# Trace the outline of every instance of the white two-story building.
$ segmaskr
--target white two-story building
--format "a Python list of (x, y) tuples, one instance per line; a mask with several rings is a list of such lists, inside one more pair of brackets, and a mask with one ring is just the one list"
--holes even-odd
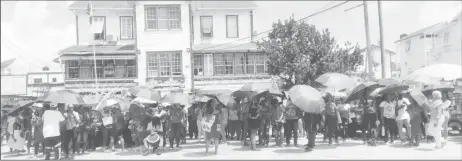
[(59, 71), (49, 71), (49, 67), (45, 67), (39, 72), (31, 72), (27, 73), (27, 94), (28, 96), (39, 97), (49, 92), (50, 91), (60, 90), (64, 89), (64, 77), (63, 72)]
[(439, 63), (462, 64), (461, 39), (462, 41), (461, 28), (461, 12), (450, 22), (444, 22), (433, 25), (420, 30), (408, 35), (404, 34), (400, 36), (400, 40), (396, 41), (397, 48), (396, 51), (400, 58), (401, 74), (401, 78), (403, 78), (419, 68), (429, 65)]
[(138, 80), (140, 85), (146, 85), (152, 88), (157, 89), (163, 93), (173, 90), (181, 90), (189, 93), (191, 86), (191, 70), (190, 37), (190, 12), (189, 1), (137, 1), (136, 10), (136, 26), (137, 42), (139, 51), (138, 60)]
[(233, 2), (227, 1), (192, 1), (192, 9), (193, 47), (193, 62), (194, 88), (201, 90), (238, 90), (244, 83), (251, 82), (259, 82), (263, 83), (271, 81), (271, 77), (266, 73), (267, 67), (266, 62), (268, 57), (259, 50), (256, 44), (252, 41), (254, 28), (253, 26), (254, 20), (254, 11), (258, 8), (254, 1), (237, 1)]
[[(75, 14), (76, 32), (76, 44), (60, 51), (59, 52), (60, 57), (54, 60), (64, 64), (65, 72), (64, 80), (66, 89), (70, 89), (80, 93), (95, 92), (97, 86), (99, 91), (119, 91), (135, 85), (138, 77), (137, 64), (136, 43), (135, 20), (135, 3), (131, 1), (94, 1), (90, 2), (84, 1), (77, 1), (69, 6), (69, 10)], [(93, 14), (90, 18), (90, 14), (89, 8), (91, 8)], [(96, 62), (94, 60), (94, 56), (93, 52), (95, 52)], [(98, 76), (95, 79), (95, 70)], [(91, 23), (103, 25), (91, 25)]]

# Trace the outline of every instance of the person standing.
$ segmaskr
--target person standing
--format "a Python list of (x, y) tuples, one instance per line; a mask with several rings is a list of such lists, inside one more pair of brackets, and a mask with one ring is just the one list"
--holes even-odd
[(227, 139), (226, 130), (228, 126), (228, 121), (229, 115), (228, 108), (223, 105), (220, 104), (221, 108), (219, 109), (220, 111), (220, 127), (221, 139), (222, 143), (227, 143)]
[(432, 94), (433, 100), (430, 106), (431, 110), (430, 113), (431, 117), (430, 115), (429, 131), (434, 138), (435, 140), (435, 145), (436, 143), (435, 149), (440, 149), (444, 147), (443, 139), (441, 135), (441, 132), (444, 121), (444, 117), (443, 112), (444, 108), (444, 104), (442, 100), (442, 96), (441, 92), (435, 90)]
[(184, 117), (184, 114), (182, 109), (180, 105), (178, 104), (174, 104), (172, 108), (169, 111), (169, 115), (171, 120), (170, 129), (169, 139), (170, 147), (171, 148), (173, 149), (173, 144), (175, 140), (176, 143), (176, 148), (180, 149), (181, 133), (181, 129), (183, 126), (182, 121)]
[(384, 126), (385, 130), (385, 142), (386, 144), (390, 143), (393, 144), (394, 142), (394, 138), (397, 136), (398, 132), (397, 125), (395, 119), (395, 107), (396, 103), (393, 100), (392, 94), (389, 94), (385, 95), (386, 99), (379, 104), (381, 105), (379, 105), (382, 115), (379, 117), (381, 122)]
[(444, 118), (443, 127), (443, 135), (442, 135), (445, 140), (446, 140), (448, 136), (449, 130), (448, 124), (450, 116), (450, 112), (453, 108), (452, 107), (454, 106), (452, 101), (449, 98), (448, 91), (444, 92), (443, 95), (442, 100), (444, 101), (443, 114)]
[(195, 113), (196, 117), (197, 115), (197, 119), (196, 122), (197, 120), (198, 138), (198, 142), (201, 142), (201, 140), (204, 136), (205, 137), (204, 131), (203, 131), (202, 127), (203, 113), (203, 109), (204, 103), (200, 102), (199, 104), (198, 102), (198, 107), (194, 109)]
[(285, 121), (284, 114), (284, 109), (281, 104), (277, 99), (272, 99), (271, 102), (272, 107), (270, 111), (271, 111), (272, 126), (274, 130), (274, 133), (276, 145), (277, 147), (281, 147), (282, 145), (283, 140), (282, 131), (282, 127)]
[(347, 102), (346, 104), (345, 101), (342, 97), (339, 102), (339, 112), (342, 124), (341, 122), (341, 124), (338, 131), (340, 136), (342, 136), (343, 140), (343, 142), (345, 142), (348, 135), (347, 130), (348, 132), (348, 125), (350, 118), (350, 106)]
[(304, 150), (308, 152), (313, 150), (315, 146), (315, 142), (316, 136), (318, 129), (317, 129), (319, 124), (320, 124), (322, 117), (320, 114), (312, 113), (304, 113), (303, 120), (304, 118), (305, 124), (305, 129), (308, 136), (308, 143), (306, 148)]
[(411, 133), (410, 146), (419, 146), (420, 144), (420, 140), (422, 137), (422, 130), (420, 125), (422, 124), (422, 115), (425, 115), (424, 109), (418, 105), (418, 103), (413, 99), (411, 99), (411, 104), (409, 107), (408, 111), (410, 115)]
[(194, 135), (195, 140), (196, 139), (198, 138), (198, 130), (197, 117), (197, 113), (195, 111), (197, 108), (198, 104), (196, 103), (189, 107), (188, 110), (188, 132), (190, 139), (192, 139)]
[(220, 119), (219, 112), (215, 105), (216, 105), (213, 100), (209, 100), (206, 104), (206, 109), (203, 116), (204, 118), (203, 126), (205, 134), (206, 150), (206, 155), (208, 154), (210, 142), (213, 141), (213, 142), (215, 146), (215, 156), (218, 152), (219, 143), (220, 131), (218, 124), (219, 126)]
[(292, 104), (290, 100), (288, 100), (285, 112), (285, 121), (284, 132), (286, 140), (286, 146), (290, 146), (290, 141), (293, 133), (294, 141), (294, 146), (297, 147), (298, 145), (298, 121), (299, 118), (297, 112), (298, 112), (298, 108), (294, 105)]
[(260, 110), (261, 110), (259, 105), (258, 107), (258, 103), (257, 100), (253, 100), (253, 101), (250, 105), (249, 109), (248, 127), (250, 130), (251, 131), (250, 138), (251, 145), (250, 146), (251, 150), (257, 150), (256, 144), (257, 138), (257, 133), (260, 127), (262, 122), (261, 121)]
[(234, 138), (234, 136), (236, 136), (236, 140), (240, 140), (241, 136), (241, 124), (239, 118), (240, 113), (239, 106), (238, 104), (235, 104), (235, 106), (229, 109), (229, 113), (228, 111), (229, 116), (228, 121), (229, 119), (229, 125), (230, 139), (233, 140)]
[(59, 159), (59, 155), (60, 153), (59, 148), (61, 144), (60, 127), (60, 123), (64, 121), (65, 121), (65, 119), (60, 111), (57, 110), (57, 105), (53, 104), (52, 103), (50, 110), (46, 110), (44, 113), (42, 117), (43, 121), (43, 132), (42, 132), (44, 137), (46, 149), (45, 156), (45, 160), (49, 160), (50, 158), (51, 152), (53, 151), (55, 156), (55, 160)]
[(73, 156), (75, 154), (77, 149), (76, 142), (76, 137), (74, 137), (75, 129), (75, 128), (79, 126), (80, 122), (80, 118), (78, 113), (75, 110), (74, 112), (74, 107), (72, 104), (68, 104), (67, 107), (65, 114), (64, 112), (65, 124), (65, 129), (66, 127), (64, 134), (63, 146), (65, 155), (65, 158), (69, 158), (69, 151), (70, 151), (69, 147), (69, 143), (72, 141)]
[(271, 119), (271, 115), (269, 110), (270, 110), (268, 105), (267, 102), (264, 97), (261, 97), (258, 105), (260, 110), (259, 110), (261, 121), (260, 127), (258, 131), (259, 141), (259, 145), (262, 146), (269, 146), (269, 127)]
[(407, 108), (410, 104), (410, 101), (406, 98), (404, 97), (404, 93), (400, 93), (398, 97), (396, 110), (398, 111), (398, 115), (396, 118), (396, 120), (398, 128), (398, 132), (400, 136), (400, 138), (403, 144), (406, 142), (405, 134), (403, 131), (403, 124), (406, 128), (406, 132), (407, 138), (409, 141), (411, 138), (411, 133), (410, 116), (408, 112), (407, 113)]
[(42, 116), (44, 111), (43, 106), (42, 104), (37, 104), (37, 110), (35, 110), (32, 120), (32, 131), (34, 138), (34, 157), (37, 158), (37, 156), (40, 150), (39, 149), (41, 145), (41, 150), (44, 154), (45, 152), (45, 146), (43, 142), (44, 140), (43, 133), (43, 123)]
[(242, 122), (242, 137), (244, 147), (249, 145), (247, 139), (250, 135), (249, 126), (249, 109), (251, 104), (250, 98), (246, 97), (248, 98), (244, 98), (241, 103), (241, 114), (240, 118)]
[(336, 105), (333, 101), (334, 101), (334, 99), (332, 95), (328, 93), (326, 96), (326, 107), (324, 112), (325, 116), (326, 124), (325, 122), (327, 133), (326, 132), (329, 143), (330, 146), (332, 143), (332, 138), (335, 137), (335, 141), (338, 145), (338, 137), (336, 133), (337, 131), (338, 124), (341, 124), (341, 121), (339, 112)]

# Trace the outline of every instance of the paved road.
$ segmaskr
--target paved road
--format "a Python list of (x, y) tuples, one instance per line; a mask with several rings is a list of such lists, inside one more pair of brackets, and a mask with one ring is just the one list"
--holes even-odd
[[(373, 159), (460, 159), (462, 158), (462, 136), (458, 136), (450, 137), (444, 149), (438, 150), (433, 150), (434, 145), (426, 143), (422, 143), (420, 147), (410, 148), (400, 144), (388, 145), (381, 145), (373, 147), (362, 145), (361, 141), (353, 140), (349, 140), (339, 145), (327, 145), (321, 143), (322, 137), (319, 135), (317, 139), (318, 141), (314, 151), (310, 152), (305, 152), (303, 147), (267, 148), (263, 148), (259, 151), (250, 151), (248, 147), (242, 147), (240, 143), (236, 141), (232, 141), (227, 144), (220, 145), (218, 155), (213, 155), (213, 148), (206, 157), (204, 144), (199, 143), (195, 140), (188, 140), (188, 144), (182, 146), (181, 151), (168, 152), (158, 155), (141, 156), (139, 152), (134, 152), (134, 150), (128, 150), (124, 152), (119, 151), (113, 152), (94, 152), (81, 156), (76, 156), (75, 159), (82, 160), (88, 159), (101, 160), (116, 160), (120, 159), (133, 160), (147, 159), (152, 160), (181, 159), (199, 160), (240, 159), (282, 160), (283, 159)], [(12, 155), (8, 154), (8, 148), (4, 144), (1, 149), (2, 155), (1, 160), (38, 160), (26, 155)], [(299, 143), (306, 143), (306, 139), (299, 139)], [(43, 159), (42, 156), (37, 159)]]

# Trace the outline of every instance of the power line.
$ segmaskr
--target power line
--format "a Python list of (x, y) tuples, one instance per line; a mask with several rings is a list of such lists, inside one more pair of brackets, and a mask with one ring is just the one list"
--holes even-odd
[(26, 56), (29, 56), (35, 58), (33, 59), (37, 61), (44, 66), (47, 66), (48, 63), (45, 63), (45, 62), (41, 60), (36, 57), (35, 57), (31, 54), (30, 54), (14, 43), (10, 40), (4, 36), (3, 37), (5, 41), (5, 38), (7, 42), (13, 47), (19, 51)]
[[(341, 3), (323, 10), (321, 11), (316, 12), (310, 15), (300, 19), (295, 22), (298, 22), (302, 21), (304, 20), (322, 13), (327, 11), (338, 7), (349, 2), (348, 0)], [(245, 37), (237, 40), (225, 43), (213, 46), (200, 49), (196, 50), (198, 51), (208, 49), (214, 48), (228, 44), (229, 44), (243, 40), (251, 38), (252, 36), (248, 36), (250, 37)], [(275, 29), (271, 29), (263, 32), (261, 32), (255, 35), (254, 36), (256, 36), (273, 31)], [(278, 29), (286, 26), (289, 24), (286, 24), (281, 26), (277, 28), (276, 29)], [(241, 44), (237, 46), (242, 46), (242, 44)], [(249, 43), (244, 43), (247, 44)], [(265, 37), (267, 37), (266, 35)]]
[[(28, 64), (33, 65), (39, 67), (43, 67), (41, 66), (36, 64), (23, 57), (20, 53), (16, 51), (18, 53), (17, 56), (18, 56), (22, 59), (25, 60)], [(2, 34), (1, 37), (1, 38), (7, 42), (12, 43), (10, 41), (6, 39)], [(14, 51), (13, 47), (12, 49), (11, 47), (12, 46), (6, 46), (8, 47)]]

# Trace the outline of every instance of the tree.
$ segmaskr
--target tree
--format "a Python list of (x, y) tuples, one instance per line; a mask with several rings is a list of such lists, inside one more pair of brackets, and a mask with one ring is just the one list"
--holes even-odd
[(354, 71), (363, 63), (363, 57), (360, 53), (360, 49), (358, 45), (353, 46), (348, 42), (345, 43), (344, 47), (340, 47), (327, 29), (318, 31), (314, 25), (310, 25), (303, 22), (299, 23), (293, 19), (289, 19), (283, 24), (280, 20), (272, 25), (273, 29), (268, 35), (268, 39), (263, 39), (257, 43), (260, 49), (267, 53), (269, 58), (268, 63), (268, 74), (278, 76), (283, 80), (284, 84), (282, 88), (286, 90), (297, 84), (315, 85), (314, 80), (323, 74), (329, 72), (346, 73)]

